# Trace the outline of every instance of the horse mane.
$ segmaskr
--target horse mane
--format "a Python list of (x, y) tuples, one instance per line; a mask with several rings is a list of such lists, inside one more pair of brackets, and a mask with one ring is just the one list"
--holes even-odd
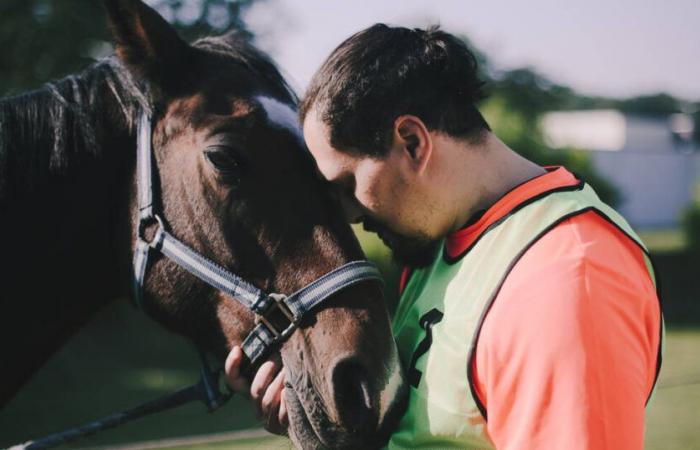
[[(57, 81), (47, 83), (40, 89), (0, 100), (0, 200), (5, 199), (9, 190), (14, 188), (12, 181), (26, 185), (49, 174), (63, 174), (83, 155), (100, 156), (101, 148), (99, 144), (104, 125), (98, 122), (118, 104), (117, 112), (131, 130), (138, 107), (149, 107), (150, 103), (146, 87), (137, 84), (128, 71), (114, 56), (97, 62), (78, 75), (71, 75)], [(111, 95), (106, 95), (105, 87), (110, 91)]]
[[(47, 83), (40, 89), (0, 100), (0, 206), (7, 201), (10, 192), (52, 174), (64, 174), (84, 156), (99, 157), (102, 149), (100, 144), (106, 124), (98, 123), (109, 113), (115, 111), (131, 133), (139, 108), (152, 109), (152, 101), (148, 85), (134, 79), (129, 71), (114, 55), (95, 63), (78, 75), (71, 75), (57, 81)], [(281, 100), (296, 105), (298, 99), (269, 57), (252, 45), (239, 33), (231, 32), (222, 36), (201, 38), (191, 45), (203, 51), (232, 61), (253, 72), (257, 78), (264, 81), (266, 89)]]

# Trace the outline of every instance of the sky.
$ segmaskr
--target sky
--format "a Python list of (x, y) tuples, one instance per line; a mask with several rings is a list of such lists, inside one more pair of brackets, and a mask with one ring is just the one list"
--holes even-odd
[(421, 27), (436, 23), (449, 32), (468, 36), (479, 49), (486, 53), (497, 69), (509, 69), (525, 66), (531, 67), (555, 82), (569, 86), (583, 94), (622, 97), (664, 92), (689, 100), (700, 101), (700, 0), (537, 0), (517, 1), (491, 0), (485, 1), (431, 0), (363, 0), (347, 1), (315, 0), (264, 0), (253, 4), (243, 18), (256, 36), (256, 45), (269, 53), (286, 74), (297, 91), (302, 93), (313, 74), (330, 52), (346, 37), (376, 22)]

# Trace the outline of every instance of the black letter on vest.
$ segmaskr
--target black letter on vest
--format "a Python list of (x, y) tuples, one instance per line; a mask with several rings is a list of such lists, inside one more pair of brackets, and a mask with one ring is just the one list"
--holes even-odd
[(443, 317), (443, 313), (436, 309), (432, 309), (422, 316), (419, 321), (420, 327), (426, 330), (426, 335), (422, 341), (420, 342), (413, 355), (408, 373), (408, 378), (409, 382), (414, 388), (418, 388), (419, 383), (423, 374), (415, 368), (418, 359), (428, 351), (432, 343), (432, 326), (441, 321)]

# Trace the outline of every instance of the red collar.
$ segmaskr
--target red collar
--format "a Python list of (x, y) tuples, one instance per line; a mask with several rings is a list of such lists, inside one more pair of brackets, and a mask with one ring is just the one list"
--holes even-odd
[(562, 166), (545, 167), (547, 173), (540, 175), (517, 186), (504, 195), (490, 207), (476, 222), (449, 234), (446, 238), (445, 247), (445, 255), (448, 260), (454, 260), (459, 258), (467, 252), (485, 232), (495, 223), (504, 218), (529, 202), (552, 191), (579, 186), (582, 182)]

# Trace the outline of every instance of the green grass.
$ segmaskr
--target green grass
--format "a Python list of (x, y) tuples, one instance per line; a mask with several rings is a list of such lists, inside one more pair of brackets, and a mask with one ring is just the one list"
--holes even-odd
[[(123, 302), (109, 307), (55, 356), (0, 414), (0, 448), (84, 422), (159, 395), (185, 383), (196, 380), (198, 367), (195, 353), (180, 339), (167, 333)], [(665, 450), (700, 448), (700, 424), (697, 413), (700, 405), (700, 329), (669, 330), (667, 334), (666, 356), (657, 391), (648, 413), (647, 448)], [(136, 422), (85, 440), (67, 448), (118, 444), (246, 429), (257, 426), (246, 401), (236, 398), (221, 410), (211, 415), (206, 413), (201, 405), (194, 405)], [(291, 447), (286, 439), (271, 437), (172, 447), (179, 449), (285, 449)]]
[[(700, 330), (696, 329), (672, 330), (667, 332), (666, 351), (662, 370), (658, 383), (658, 387), (647, 412), (645, 448), (649, 450), (681, 450), (700, 449), (700, 420), (698, 414), (700, 407)], [(259, 439), (249, 442), (250, 448), (280, 448), (278, 440)], [(227, 445), (240, 444), (238, 441), (226, 443), (219, 443), (214, 446), (201, 445), (187, 449), (209, 450), (228, 448), (238, 448)]]
[(292, 449), (294, 448), (289, 440), (285, 438), (271, 436), (261, 438), (245, 439), (230, 441), (226, 441), (209, 444), (190, 445), (184, 446), (171, 447), (169, 448), (180, 450), (198, 450), (202, 449), (213, 450), (229, 450), (233, 449), (260, 450), (271, 450)]
[[(157, 397), (199, 379), (199, 364), (196, 352), (186, 340), (167, 332), (149, 318), (129, 305), (126, 300), (120, 300), (107, 307), (94, 318), (54, 356), (0, 413), (0, 448), (76, 426)], [(257, 427), (248, 401), (236, 397), (215, 414), (208, 414), (202, 405), (194, 404), (137, 421), (83, 440), (71, 448), (108, 445), (173, 437), (226, 432)], [(385, 275), (387, 298), (392, 303), (396, 301), (397, 270), (390, 262), (389, 253), (378, 239), (365, 233), (362, 239)]]
[[(197, 380), (199, 367), (196, 353), (185, 340), (166, 332), (151, 320), (122, 300), (106, 308), (52, 358), (34, 378), (0, 413), (0, 448), (81, 424), (150, 399)], [(648, 412), (647, 448), (665, 450), (700, 448), (700, 421), (697, 413), (700, 409), (700, 329), (669, 330), (664, 364), (659, 383), (659, 388)], [(138, 421), (115, 430), (111, 430), (66, 448), (112, 445), (170, 438), (227, 432), (258, 427), (248, 401), (235, 397), (225, 407), (213, 414), (207, 414), (202, 405), (192, 405)], [(697, 305), (697, 282), (694, 276), (673, 277), (693, 266), (692, 262), (668, 256), (659, 260), (667, 270), (667, 284), (680, 292), (669, 292), (669, 297), (687, 298), (687, 305)], [(387, 300), (391, 305), (396, 301), (397, 267), (391, 263), (388, 251), (375, 236), (358, 231), (366, 252), (380, 267), (385, 275)], [(182, 449), (256, 448), (263, 449), (289, 448), (289, 441), (274, 437), (176, 447)], [(689, 307), (675, 315), (692, 318), (695, 310)], [(672, 240), (673, 232), (658, 242)]]
[[(196, 352), (185, 340), (165, 331), (142, 313), (134, 309), (124, 300), (109, 306), (96, 317), (76, 336), (54, 356), (0, 413), (0, 448), (81, 424), (156, 397), (198, 380), (199, 364)], [(203, 405), (194, 404), (147, 418), (141, 419), (117, 429), (108, 431), (80, 442), (80, 446), (104, 445), (251, 428), (257, 425), (247, 401), (240, 398), (233, 398), (226, 406), (213, 414), (208, 414)]]
[(697, 413), (700, 409), (700, 329), (688, 329), (686, 330), (671, 330), (667, 332), (665, 355), (657, 390), (653, 398), (647, 414), (647, 423), (646, 448), (662, 450), (700, 449), (700, 418)]
[(668, 252), (684, 250), (687, 246), (687, 240), (683, 230), (676, 228), (674, 229), (646, 230), (638, 232), (639, 236), (651, 252)]

